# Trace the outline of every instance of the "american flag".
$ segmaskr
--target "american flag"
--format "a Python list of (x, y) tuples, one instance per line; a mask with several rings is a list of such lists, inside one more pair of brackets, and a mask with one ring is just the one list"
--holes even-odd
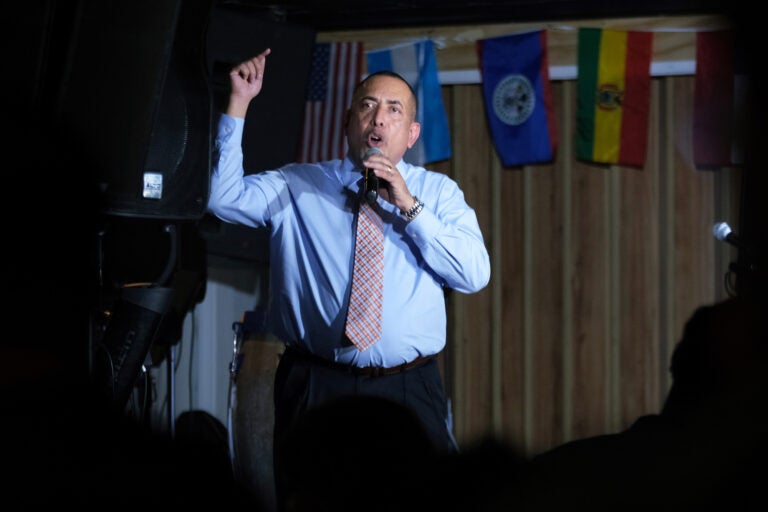
[(311, 71), (308, 83), (303, 127), (297, 162), (311, 162), (342, 158), (346, 155), (347, 147), (344, 132), (344, 117), (352, 98), (354, 87), (361, 78), (364, 52), (362, 42), (334, 42), (330, 43), (315, 43), (313, 50)]

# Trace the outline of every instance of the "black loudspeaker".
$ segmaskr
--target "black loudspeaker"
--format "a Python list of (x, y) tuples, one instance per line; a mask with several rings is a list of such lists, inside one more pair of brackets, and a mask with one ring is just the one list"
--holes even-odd
[(210, 175), (212, 102), (204, 56), (206, 32), (212, 10), (212, 1), (84, 0), (78, 3), (60, 94), (60, 119), (70, 141), (95, 179), (100, 210), (109, 215), (187, 220), (201, 217), (206, 207)]
[(314, 29), (280, 21), (251, 9), (229, 5), (218, 5), (214, 10), (208, 32), (208, 65), (213, 95), (214, 106), (217, 113), (225, 108), (229, 92), (229, 72), (232, 66), (257, 55), (269, 46), (273, 52), (268, 56), (264, 82), (261, 93), (250, 104), (244, 129), (243, 142), (244, 167), (247, 174), (277, 167), (295, 160), (302, 128), (307, 84), (311, 67), (312, 50), (315, 39)]
[(118, 411), (124, 409), (155, 337), (159, 330), (164, 316), (171, 310), (174, 297), (174, 290), (170, 288), (145, 286), (124, 288), (114, 310), (103, 337), (94, 351), (93, 376), (99, 394)]

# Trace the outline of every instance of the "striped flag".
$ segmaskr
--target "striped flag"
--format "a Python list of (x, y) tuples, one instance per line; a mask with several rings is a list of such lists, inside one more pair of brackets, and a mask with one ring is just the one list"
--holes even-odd
[(557, 145), (557, 123), (553, 107), (549, 75), (546, 31), (541, 30), (531, 32), (478, 40), (478, 51), (480, 58), (486, 111), (495, 146), (504, 166), (510, 166), (552, 161)]
[(696, 49), (696, 67), (694, 88), (693, 156), (695, 165), (701, 167), (719, 167), (743, 163), (744, 128), (746, 123), (745, 109), (747, 90), (747, 79), (743, 69), (742, 61), (739, 57), (732, 32), (728, 30), (697, 32)]
[(362, 77), (363, 55), (363, 42), (335, 42), (331, 43), (315, 43), (313, 49), (311, 69), (307, 88), (303, 127), (297, 162), (311, 162), (342, 158), (346, 157), (347, 149), (344, 127), (344, 118), (352, 99), (354, 88)]
[(585, 28), (580, 28), (578, 36), (577, 131), (576, 154), (579, 159), (603, 163), (638, 166), (644, 165), (646, 155), (650, 93), (650, 71), (653, 32), (626, 31)]
[(367, 52), (368, 73), (384, 70), (395, 71), (408, 81), (416, 93), (419, 105), (416, 120), (421, 123), (421, 134), (415, 145), (407, 151), (404, 158), (411, 164), (421, 165), (446, 159), (452, 156), (447, 116), (444, 107), (432, 40), (425, 40), (412, 44), (408, 44), (391, 48)]

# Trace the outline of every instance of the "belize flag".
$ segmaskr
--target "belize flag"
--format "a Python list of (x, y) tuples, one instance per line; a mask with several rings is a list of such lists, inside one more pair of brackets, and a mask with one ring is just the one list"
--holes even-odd
[(446, 159), (452, 156), (447, 116), (444, 108), (435, 55), (432, 41), (427, 39), (413, 44), (407, 44), (395, 47), (367, 52), (367, 67), (369, 73), (384, 70), (394, 71), (402, 76), (412, 87), (417, 95), (418, 109), (416, 119), (421, 125), (421, 134), (415, 145), (406, 152), (404, 159), (412, 164), (421, 165)]
[(578, 37), (577, 125), (577, 137), (576, 152), (579, 159), (603, 163), (638, 166), (644, 166), (646, 154), (651, 81), (650, 72), (653, 32), (611, 30), (580, 27)]
[(557, 145), (557, 125), (552, 102), (549, 74), (546, 31), (539, 30), (525, 33), (478, 40), (477, 47), (480, 61), (486, 110), (494, 144), (504, 166), (512, 166), (549, 161), (553, 160)]

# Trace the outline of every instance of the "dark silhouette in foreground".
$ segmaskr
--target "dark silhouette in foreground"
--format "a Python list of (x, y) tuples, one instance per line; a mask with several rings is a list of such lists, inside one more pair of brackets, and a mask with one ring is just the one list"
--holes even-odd
[(300, 417), (283, 440), (277, 467), (285, 487), (284, 508), (285, 512), (360, 510), (381, 511), (410, 506), (402, 501), (404, 496), (414, 497), (416, 492), (423, 487), (437, 453), (417, 417), (406, 407), (388, 399), (375, 396), (357, 395), (335, 399), (308, 411)]
[(532, 458), (526, 483), (521, 487), (527, 510), (548, 510), (557, 507), (587, 507), (591, 510), (693, 510), (699, 507), (720, 507), (724, 510), (764, 510), (768, 502), (762, 487), (768, 475), (766, 467), (768, 436), (768, 339), (766, 335), (764, 304), (744, 299), (731, 299), (714, 305), (701, 307), (690, 318), (672, 356), (671, 369), (673, 383), (660, 413), (639, 417), (626, 431), (572, 441)]

